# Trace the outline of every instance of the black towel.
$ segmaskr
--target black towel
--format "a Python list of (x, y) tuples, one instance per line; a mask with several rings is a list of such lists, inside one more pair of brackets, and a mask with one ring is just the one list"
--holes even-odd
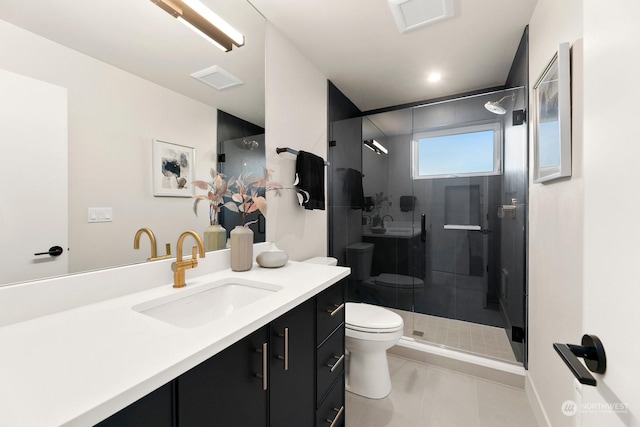
[(314, 154), (299, 150), (296, 162), (296, 185), (299, 196), (300, 205), (309, 210), (317, 209), (321, 210), (325, 210), (324, 179), (324, 160)]
[(352, 209), (363, 209), (365, 201), (364, 196), (362, 180), (362, 174), (360, 171), (350, 168), (346, 172), (344, 189), (349, 199), (349, 204)]

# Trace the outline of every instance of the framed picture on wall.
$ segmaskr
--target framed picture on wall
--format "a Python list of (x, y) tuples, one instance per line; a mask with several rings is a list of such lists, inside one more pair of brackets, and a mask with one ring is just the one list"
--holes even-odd
[(176, 144), (156, 139), (153, 139), (153, 168), (152, 166), (154, 196), (179, 197), (192, 197), (194, 194), (194, 189), (192, 183), (195, 176), (195, 148)]
[(534, 87), (534, 183), (542, 183), (561, 178), (571, 176), (571, 91), (570, 48), (569, 43), (561, 43), (552, 59), (539, 78)]

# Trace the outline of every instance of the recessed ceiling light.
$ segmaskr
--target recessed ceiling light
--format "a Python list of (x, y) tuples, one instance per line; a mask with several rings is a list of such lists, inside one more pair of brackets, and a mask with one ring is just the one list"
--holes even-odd
[(429, 74), (428, 79), (427, 77), (428, 82), (433, 83), (439, 82), (442, 78), (442, 76), (440, 73), (436, 72), (433, 72)]

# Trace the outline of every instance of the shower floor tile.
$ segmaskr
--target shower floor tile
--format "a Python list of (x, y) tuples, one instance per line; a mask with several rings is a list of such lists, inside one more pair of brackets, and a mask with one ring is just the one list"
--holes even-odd
[(408, 337), (473, 353), (510, 362), (517, 362), (506, 332), (503, 328), (472, 323), (454, 319), (450, 319), (402, 310), (387, 308), (402, 316), (404, 323), (404, 335)]
[(453, 426), (486, 427), (533, 427), (537, 426), (533, 412), (523, 390), (495, 383), (479, 378), (390, 355), (388, 355), (392, 386), (392, 392), (384, 399), (368, 399), (349, 392), (346, 393), (346, 427), (431, 427)]

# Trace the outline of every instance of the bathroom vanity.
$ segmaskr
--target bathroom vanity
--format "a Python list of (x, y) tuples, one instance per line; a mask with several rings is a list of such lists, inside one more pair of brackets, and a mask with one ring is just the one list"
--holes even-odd
[(187, 426), (324, 426), (329, 419), (334, 427), (344, 425), (344, 285), (339, 282), (247, 336), (236, 343), (100, 423), (100, 427), (114, 427), (148, 425), (156, 427)]
[[(158, 260), (153, 266), (138, 266), (123, 272), (105, 271), (106, 278), (96, 272), (72, 279), (96, 291), (113, 280), (115, 274), (130, 277), (131, 292), (13, 323), (4, 323), (0, 330), (3, 351), (0, 355), (0, 371), (3, 381), (0, 387), (0, 425), (77, 426), (116, 426), (139, 425), (168, 426), (225, 425), (234, 426), (338, 426), (344, 424), (344, 289), (342, 281), (350, 272), (347, 268), (292, 262), (279, 269), (263, 269), (255, 266), (249, 272), (237, 273), (227, 269), (226, 251), (219, 251), (202, 260), (198, 269), (188, 272), (186, 289), (172, 289), (169, 278), (163, 286), (141, 285), (135, 281), (155, 276), (171, 263)], [(154, 305), (158, 301), (173, 306), (177, 295), (195, 296), (221, 281), (240, 284), (260, 283), (272, 290), (259, 299), (216, 319), (178, 326), (172, 318)], [(42, 289), (30, 290), (0, 288), (0, 296), (12, 298), (18, 304), (22, 290), (35, 299)], [(177, 294), (186, 291), (194, 295)]]

